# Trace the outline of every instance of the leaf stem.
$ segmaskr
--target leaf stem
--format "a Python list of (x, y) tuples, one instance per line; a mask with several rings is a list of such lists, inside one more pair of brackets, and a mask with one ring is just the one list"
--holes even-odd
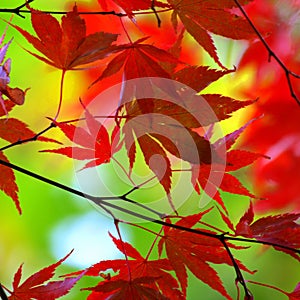
[(63, 97), (63, 90), (65, 75), (67, 70), (63, 69), (62, 70), (62, 71), (60, 83), (60, 90), (59, 99), (59, 103), (58, 107), (57, 112), (54, 118), (54, 121), (56, 121), (59, 115), (61, 109)]

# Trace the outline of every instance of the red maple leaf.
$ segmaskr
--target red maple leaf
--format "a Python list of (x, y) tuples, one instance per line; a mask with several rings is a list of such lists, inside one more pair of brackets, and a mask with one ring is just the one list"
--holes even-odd
[[(85, 272), (85, 276), (99, 276), (100, 273), (106, 280), (99, 283), (96, 287), (87, 289), (93, 291), (90, 295), (88, 299), (107, 299), (108, 296), (116, 297), (120, 295), (126, 295), (122, 299), (157, 299), (152, 296), (162, 297), (162, 293), (166, 298), (156, 298), (159, 299), (170, 299), (183, 300), (184, 298), (179, 289), (178, 282), (171, 274), (172, 267), (167, 259), (150, 260), (147, 255), (145, 259), (133, 246), (110, 235), (118, 249), (128, 257), (133, 258), (129, 260), (121, 259), (105, 261), (100, 262), (87, 269)], [(109, 274), (105, 275), (102, 273), (110, 269), (119, 273), (111, 278)], [(136, 289), (140, 290), (137, 298), (134, 298), (136, 291)], [(72, 275), (76, 275), (80, 272), (69, 274)], [(128, 289), (132, 285), (134, 290)], [(146, 277), (149, 281), (143, 281)], [(151, 296), (153, 298), (147, 298), (147, 295)], [(120, 298), (111, 298), (115, 300)], [(130, 274), (128, 273), (130, 269)]]
[[(14, 173), (12, 169), (2, 165), (0, 165), (0, 190), (1, 190), (7, 194), (14, 202), (19, 213), (21, 214), (22, 210), (21, 209), (19, 200), (17, 192), (18, 192), (18, 187), (16, 183), (16, 179)], [(9, 161), (2, 151), (0, 151), (0, 159), (4, 161), (9, 162)]]
[(10, 292), (11, 294), (8, 299), (13, 300), (20, 300), (43, 299), (52, 300), (57, 299), (67, 294), (70, 290), (82, 276), (82, 274), (76, 277), (68, 278), (58, 281), (52, 281), (45, 283), (51, 279), (54, 275), (56, 268), (61, 265), (61, 263), (67, 259), (72, 252), (72, 250), (70, 253), (56, 263), (49, 266), (39, 271), (27, 278), (21, 285), (20, 282), (22, 274), (22, 264), (19, 268), (15, 274), (13, 284), (13, 291)]
[(76, 4), (72, 11), (67, 13), (67, 15), (62, 17), (61, 26), (55, 17), (31, 8), (31, 19), (32, 25), (37, 35), (37, 37), (30, 34), (18, 26), (10, 24), (16, 29), (40, 52), (46, 57), (27, 51), (40, 60), (50, 65), (63, 70), (71, 70), (83, 65), (89, 64), (103, 58), (114, 49), (111, 44), (118, 38), (116, 34), (101, 32), (97, 32), (86, 36), (86, 29), (85, 22), (78, 14)]
[[(198, 235), (185, 231), (181, 231), (165, 226), (164, 229), (164, 235), (160, 240), (158, 245), (160, 255), (162, 252), (163, 246), (165, 247), (167, 256), (175, 272), (183, 290), (184, 294), (186, 294), (187, 282), (187, 268), (199, 279), (221, 294), (227, 299), (231, 299), (224, 287), (215, 269), (209, 263), (220, 264), (225, 264), (232, 265), (232, 262), (222, 244), (219, 240), (210, 237)], [(185, 217), (175, 223), (177, 225), (191, 228), (198, 223), (202, 216), (209, 211), (206, 211), (201, 213)], [(249, 272), (240, 262), (237, 262), (241, 268)], [(206, 231), (212, 233), (214, 232), (208, 231)]]
[[(209, 32), (234, 39), (249, 39), (254, 37), (254, 32), (246, 20), (230, 12), (231, 9), (237, 6), (233, 0), (222, 0), (218, 1), (212, 0), (168, 0), (173, 9), (173, 13), (171, 18), (174, 28), (177, 28), (178, 19), (177, 18), (178, 16), (186, 29), (194, 38), (222, 68), (223, 66), (219, 60), (213, 40)], [(250, 0), (242, 0), (244, 1), (239, 1), (242, 5), (247, 4)]]
[[(300, 242), (299, 238), (300, 232), (300, 225), (296, 223), (300, 217), (300, 213), (296, 214), (290, 214), (288, 213), (280, 215), (269, 216), (263, 217), (255, 221), (254, 220), (254, 214), (253, 209), (251, 201), (248, 211), (241, 217), (235, 228), (236, 235), (240, 235), (256, 239), (261, 241), (270, 242), (275, 243), (273, 244), (281, 245), (296, 249), (300, 249)], [(293, 252), (283, 248), (274, 246), (276, 250), (282, 251), (287, 253), (299, 260), (299, 257)]]
[(154, 277), (140, 277), (131, 280), (117, 279), (113, 279), (100, 284), (98, 286), (91, 288), (87, 288), (84, 290), (91, 290), (94, 292), (86, 299), (90, 300), (103, 299), (120, 300), (124, 299), (129, 300), (168, 300), (169, 298), (165, 297), (162, 293), (150, 287), (157, 279)]
[(254, 221), (255, 214), (254, 214), (252, 202), (250, 200), (250, 204), (248, 209), (240, 219), (235, 227), (229, 217), (223, 213), (219, 210), (222, 218), (227, 225), (234, 233), (236, 235), (244, 236), (249, 238), (253, 238), (260, 241), (273, 243), (276, 246), (273, 246), (276, 250), (285, 252), (291, 255), (295, 258), (299, 260), (299, 257), (292, 251), (278, 246), (280, 245), (296, 249), (300, 249), (299, 233), (300, 235), (300, 225), (296, 223), (300, 217), (300, 213), (296, 214), (289, 214), (289, 213), (278, 215), (273, 215), (260, 218)]
[(71, 146), (57, 149), (45, 150), (39, 152), (48, 152), (60, 154), (79, 160), (91, 160), (83, 167), (86, 168), (92, 167), (109, 162), (113, 154), (119, 150), (122, 144), (119, 141), (119, 128), (115, 127), (110, 138), (105, 126), (100, 123), (91, 115), (87, 109), (85, 111), (86, 123), (89, 130), (70, 124), (53, 121), (57, 127), (59, 127), (69, 140), (80, 146), (81, 147)]
[(212, 165), (203, 164), (199, 165), (192, 165), (192, 176), (191, 180), (195, 189), (199, 194), (201, 193), (200, 188), (218, 203), (224, 210), (227, 214), (227, 210), (220, 195), (219, 189), (226, 192), (247, 196), (255, 198), (255, 196), (251, 193), (248, 190), (236, 177), (228, 172), (239, 170), (238, 169), (248, 166), (259, 158), (263, 157), (267, 158), (264, 155), (243, 150), (230, 150), (236, 140), (247, 126), (253, 122), (252, 120), (239, 129), (227, 135), (213, 144), (214, 148), (217, 152), (221, 144), (225, 144), (227, 151), (227, 160), (222, 179), (219, 183), (219, 176), (215, 177), (210, 173), (219, 172), (218, 168), (213, 169)]
[(114, 50), (117, 52), (121, 52), (110, 61), (107, 66), (98, 79), (93, 82), (95, 83), (113, 75), (120, 71), (123, 67), (124, 69), (123, 79), (128, 80), (137, 78), (150, 77), (156, 77), (171, 78), (170, 74), (158, 63), (161, 62), (169, 62), (178, 63), (178, 60), (174, 57), (168, 52), (164, 50), (149, 44), (141, 44), (149, 37), (145, 37), (131, 43), (118, 46), (118, 49)]
[[(0, 119), (0, 138), (7, 141), (11, 143), (17, 143), (23, 140), (31, 139), (36, 135), (33, 131), (29, 129), (27, 125), (18, 119), (5, 117), (5, 118)], [(5, 166), (0, 165), (0, 189), (8, 195), (14, 202), (19, 213), (21, 214), (22, 212), (17, 192), (18, 192), (18, 188), (16, 183), (16, 179), (13, 170)], [(6, 115), (15, 105), (9, 101), (5, 100), (3, 103), (5, 108), (0, 107), (0, 117)], [(47, 138), (39, 135), (36, 139), (39, 141), (49, 142), (53, 142), (57, 143), (57, 141), (53, 139)], [(0, 152), (0, 159), (9, 162), (8, 158), (4, 154), (1, 150)]]

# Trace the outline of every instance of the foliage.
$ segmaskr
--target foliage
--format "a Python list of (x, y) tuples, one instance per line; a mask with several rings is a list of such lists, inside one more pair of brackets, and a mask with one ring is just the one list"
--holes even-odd
[[(258, 282), (251, 277), (262, 270), (251, 270), (238, 256), (255, 244), (267, 246), (291, 256), (298, 264), (300, 251), (300, 230), (297, 200), (299, 196), (297, 185), (299, 155), (298, 88), (296, 84), (299, 59), (296, 49), (299, 41), (299, 34), (292, 34), (296, 24), (298, 3), (283, 0), (287, 17), (281, 16), (281, 9), (271, 1), (247, 0), (197, 1), (193, 0), (139, 1), (103, 0), (91, 1), (94, 10), (84, 11), (85, 7), (80, 2), (55, 16), (54, 12), (45, 12), (33, 7), (35, 3), (31, 0), (15, 8), (0, 9), (1, 13), (12, 13), (19, 16), (30, 15), (32, 31), (28, 31), (11, 20), (1, 21), (24, 37), (21, 47), (40, 62), (60, 71), (59, 104), (50, 104), (57, 110), (55, 115), (47, 117), (49, 125), (36, 133), (22, 120), (13, 116), (17, 105), (21, 106), (28, 101), (27, 89), (10, 86), (11, 58), (6, 58), (12, 39), (5, 43), (6, 28), (0, 40), (0, 138), (7, 143), (0, 150), (0, 190), (10, 197), (21, 215), (23, 199), (19, 199), (19, 189), (15, 175), (17, 171), (79, 197), (88, 199), (113, 220), (118, 238), (109, 233), (116, 248), (124, 255), (123, 259), (103, 260), (83, 270), (63, 275), (59, 280), (47, 282), (52, 279), (56, 270), (71, 254), (30, 276), (21, 284), (22, 264), (15, 274), (11, 290), (0, 284), (0, 299), (56, 299), (68, 294), (75, 284), (87, 277), (95, 277), (98, 284), (80, 289), (89, 292), (88, 299), (188, 299), (189, 273), (217, 292), (218, 296), (227, 299), (241, 299), (240, 286), (244, 293), (244, 299), (254, 299), (249, 284), (275, 290), (289, 299), (300, 299), (298, 279), (293, 279), (294, 290), (289, 292), (267, 282)], [(113, 196), (93, 195), (60, 183), (13, 163), (5, 150), (34, 141), (60, 146), (55, 148), (48, 146), (39, 151), (41, 156), (53, 157), (57, 154), (83, 162), (80, 172), (99, 169), (114, 162), (131, 187), (123, 194), (112, 191)], [(71, 120), (61, 120), (62, 108), (66, 106), (64, 99), (65, 75), (72, 71), (82, 71), (89, 81), (89, 88), (68, 107), (71, 112), (80, 106), (80, 118), (77, 113)], [(216, 35), (229, 39), (247, 41), (247, 47), (238, 66), (228, 68), (219, 56), (214, 40)], [(216, 92), (208, 93), (207, 88), (213, 87), (216, 81), (229, 77), (234, 81), (248, 67), (252, 68), (253, 82), (250, 88), (240, 88), (241, 99)], [(134, 244), (123, 241), (121, 228), (125, 224), (136, 227), (154, 236), (145, 256)], [(185, 213), (181, 206), (188, 198), (175, 193), (179, 174), (189, 174), (189, 180), (180, 183), (195, 196), (200, 206), (191, 213)], [(231, 120), (236, 113), (252, 106), (252, 114), (243, 125), (226, 134), (222, 132), (222, 124)], [(225, 200), (227, 193), (244, 199), (250, 198), (249, 209), (240, 212), (238, 221), (231, 217), (231, 210), (236, 204)], [(217, 265), (225, 265), (235, 271), (236, 295), (230, 291), (219, 274)], [(194, 46), (212, 59), (214, 65), (209, 67), (185, 56)], [(149, 195), (157, 205), (146, 204), (136, 192), (149, 183), (160, 191), (160, 198), (150, 189)], [(95, 15), (101, 18), (109, 16), (112, 25), (109, 31), (87, 25)], [(250, 191), (246, 183), (238, 176), (251, 164), (253, 172), (254, 191)], [(152, 29), (157, 27), (164, 40), (143, 33), (149, 25), (145, 20), (150, 16)], [(146, 179), (136, 179), (134, 173), (141, 164), (152, 174)], [(101, 96), (107, 85), (116, 93), (93, 99), (89, 99), (91, 91)], [(113, 113), (101, 114), (102, 107), (109, 103), (113, 104)], [(291, 119), (287, 126), (282, 126), (286, 121), (282, 111), (287, 111)], [(55, 131), (61, 133), (61, 138), (44, 136)], [(214, 212), (218, 219), (216, 223), (206, 221)], [(292, 39), (289, 45), (281, 48), (282, 39)], [(281, 72), (273, 81), (266, 78), (272, 73)], [(282, 32), (278, 22), (288, 28), (288, 34)], [(204, 198), (208, 199), (205, 209), (200, 207)], [(266, 215), (259, 215), (260, 210), (268, 211)], [(126, 164), (120, 158), (125, 152)], [(273, 214), (272, 209), (285, 209)], [(263, 13), (270, 10), (271, 18)], [(267, 57), (275, 62), (270, 66)], [(283, 81), (286, 85), (285, 89), (280, 89)], [(148, 221), (142, 226), (137, 222)], [(261, 51), (265, 56), (257, 57)]]

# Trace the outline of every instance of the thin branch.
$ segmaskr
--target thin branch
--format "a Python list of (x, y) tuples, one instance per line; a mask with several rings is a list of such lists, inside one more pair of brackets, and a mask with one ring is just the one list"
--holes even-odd
[(8, 149), (17, 145), (23, 144), (32, 141), (36, 141), (38, 138), (40, 136), (51, 129), (52, 128), (56, 127), (57, 126), (53, 123), (51, 123), (48, 127), (39, 132), (33, 136), (29, 138), (25, 139), (21, 139), (15, 142), (1, 148), (0, 147), (0, 151), (3, 151)]
[[(166, 222), (162, 220), (158, 220), (141, 214), (119, 206), (105, 200), (110, 200), (121, 199), (122, 196), (108, 197), (98, 197), (87, 194), (55, 181), (35, 173), (11, 163), (0, 159), (0, 165), (6, 166), (12, 169), (43, 182), (78, 196), (89, 200), (95, 203), (95, 204), (105, 206), (114, 209), (132, 216), (142, 220), (180, 230), (193, 233), (204, 236), (213, 238), (218, 240), (222, 240), (219, 234), (212, 233), (204, 231), (197, 229), (190, 228)], [(244, 238), (240, 238), (227, 236), (223, 234), (222, 239), (242, 242), (263, 244), (284, 249), (300, 254), (300, 250), (271, 242), (255, 240)]]
[(54, 119), (56, 121), (58, 117), (62, 106), (63, 96), (63, 91), (65, 75), (67, 70), (65, 69), (63, 69), (61, 75), (60, 85), (59, 100), (58, 108), (55, 116)]
[(27, 0), (25, 3), (15, 8), (9, 9), (6, 8), (0, 9), (0, 12), (9, 13), (15, 14), (22, 18), (26, 18), (20, 13), (27, 13), (31, 12), (27, 10), (22, 10), (22, 8), (23, 8), (30, 3), (31, 3), (35, 0)]
[(159, 29), (161, 26), (161, 21), (155, 7), (155, 0), (152, 0), (151, 6), (151, 10), (152, 10), (157, 20), (157, 23)]
[(0, 298), (3, 300), (8, 300), (8, 298), (3, 288), (1, 282), (0, 285)]
[(251, 20), (246, 12), (241, 5), (238, 0), (234, 0), (234, 1), (249, 24), (254, 31), (257, 36), (262, 43), (265, 48), (268, 52), (269, 58), (269, 62), (272, 56), (285, 73), (285, 75), (288, 85), (290, 91), (291, 97), (295, 99), (298, 105), (300, 105), (300, 100), (296, 94), (295, 93), (291, 80), (291, 76), (295, 78), (300, 79), (300, 75), (297, 74), (288, 69), (281, 59), (278, 57), (268, 44), (254, 24)]
[[(15, 14), (22, 18), (26, 18), (21, 14), (29, 14), (32, 12), (29, 10), (21, 9), (23, 8), (28, 4), (33, 2), (35, 0), (28, 0), (27, 2), (15, 8), (0, 8), (0, 13), (10, 13)], [(78, 11), (77, 13), (80, 15), (110, 15), (122, 18), (123, 17), (127, 17), (129, 16), (125, 13), (117, 12), (113, 10), (111, 11)], [(137, 12), (133, 13), (133, 15), (145, 15), (154, 13), (156, 17), (158, 24), (159, 28), (161, 24), (161, 20), (157, 14), (167, 12), (173, 9), (169, 8), (158, 10), (156, 10), (154, 5), (153, 4), (154, 1), (152, 0), (151, 11), (147, 11)], [(55, 15), (64, 15), (68, 13), (67, 11), (54, 11), (40, 10), (39, 12)]]
[(245, 300), (250, 300), (254, 299), (253, 296), (247, 287), (246, 283), (239, 266), (238, 265), (231, 251), (226, 242), (226, 239), (224, 234), (220, 234), (222, 235), (219, 235), (220, 239), (220, 241), (223, 245), (229, 256), (231, 260), (236, 273), (236, 281), (240, 283), (243, 287), (245, 294)]

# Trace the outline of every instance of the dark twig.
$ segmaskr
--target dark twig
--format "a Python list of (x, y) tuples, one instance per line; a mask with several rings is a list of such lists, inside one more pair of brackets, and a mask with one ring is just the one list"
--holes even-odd
[[(89, 200), (93, 202), (98, 205), (100, 204), (109, 208), (114, 209), (132, 216), (142, 220), (147, 221), (164, 226), (184, 231), (193, 233), (204, 236), (210, 237), (216, 239), (221, 240), (220, 235), (218, 234), (208, 232), (197, 229), (190, 228), (166, 222), (162, 220), (158, 220), (127, 209), (106, 201), (107, 200), (114, 200), (121, 199), (120, 196), (98, 197), (87, 194), (55, 181), (35, 173), (11, 163), (0, 159), (0, 165), (6, 166), (12, 169), (43, 182), (61, 189), (73, 194)], [(289, 250), (298, 254), (300, 254), (300, 250), (292, 248), (282, 245), (270, 242), (254, 240), (244, 238), (230, 237), (222, 234), (222, 239), (242, 242), (263, 244), (264, 245), (269, 245), (275, 247)]]
[(300, 75), (297, 74), (288, 69), (284, 63), (282, 61), (275, 53), (268, 44), (249, 17), (241, 5), (238, 0), (234, 0), (234, 1), (249, 24), (253, 30), (268, 52), (269, 58), (269, 62), (272, 56), (285, 73), (285, 75), (288, 85), (290, 91), (291, 97), (295, 99), (298, 105), (300, 105), (300, 100), (295, 93), (291, 81), (291, 76), (295, 78), (300, 79)]
[(22, 18), (26, 18), (20, 13), (28, 13), (28, 10), (22, 10), (22, 8), (23, 8), (27, 5), (33, 2), (35, 0), (27, 0), (25, 3), (15, 8), (9, 9), (0, 9), (0, 12), (12, 13), (17, 15)]
[[(23, 8), (28, 4), (34, 1), (35, 0), (28, 0), (27, 2), (15, 8), (0, 8), (0, 13), (10, 13), (15, 14), (21, 17), (22, 18), (26, 18), (21, 14), (29, 14), (32, 12), (29, 10), (21, 9)], [(110, 15), (120, 17), (125, 17), (129, 16), (125, 13), (123, 13), (117, 12), (113, 10), (111, 11), (78, 11), (79, 16), (80, 15)], [(159, 10), (159, 11), (155, 9), (155, 7), (154, 0), (152, 0), (152, 4), (151, 6), (152, 14), (153, 12), (156, 17), (159, 28), (161, 25), (161, 21), (157, 13), (161, 13), (170, 11), (170, 8)], [(63, 15), (67, 14), (67, 11), (46, 11), (40, 10), (39, 12), (55, 15)], [(148, 14), (151, 12), (145, 11), (141, 12), (136, 12), (132, 14), (134, 15), (141, 15)]]
[(249, 300), (253, 299), (253, 297), (251, 293), (247, 287), (246, 283), (239, 266), (238, 265), (231, 251), (226, 242), (226, 238), (224, 234), (220, 234), (222, 235), (219, 235), (220, 239), (220, 241), (223, 245), (227, 252), (231, 260), (236, 273), (236, 281), (240, 283), (243, 287), (245, 294), (245, 299)]
[(151, 10), (152, 10), (157, 20), (157, 24), (160, 29), (161, 25), (161, 21), (155, 7), (155, 0), (152, 0), (151, 6)]
[(0, 147), (0, 151), (3, 151), (8, 149), (17, 145), (23, 144), (32, 141), (36, 141), (38, 138), (40, 136), (52, 128), (57, 126), (53, 123), (51, 123), (48, 127), (39, 132), (30, 138), (17, 140), (17, 141), (1, 148)]
[(8, 300), (8, 298), (0, 282), (0, 298), (3, 300)]

